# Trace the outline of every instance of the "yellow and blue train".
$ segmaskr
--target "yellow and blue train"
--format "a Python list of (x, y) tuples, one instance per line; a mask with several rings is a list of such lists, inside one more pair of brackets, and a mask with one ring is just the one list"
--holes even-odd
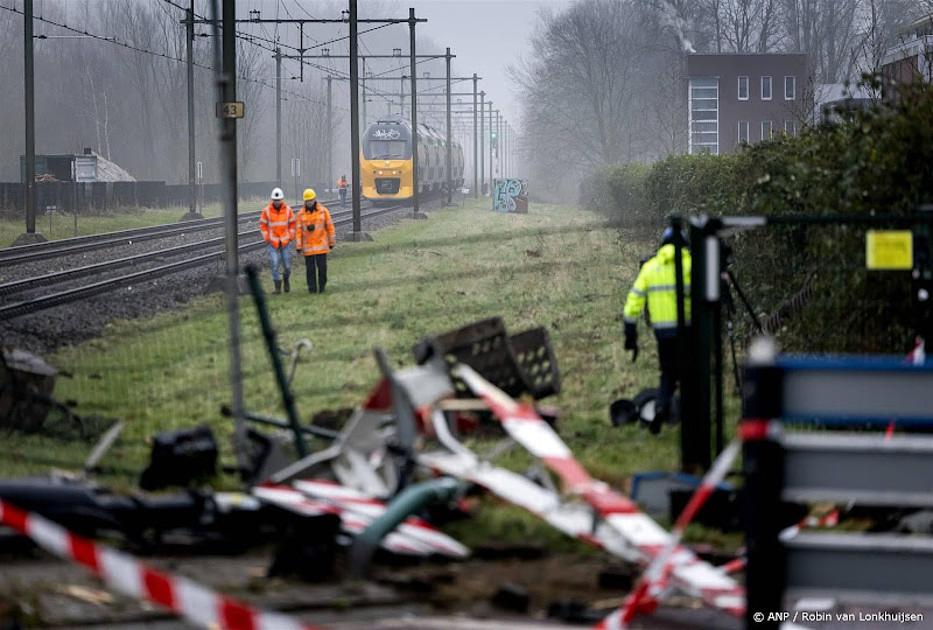
[[(380, 120), (366, 128), (361, 143), (361, 181), (363, 198), (374, 201), (393, 201), (410, 199), (413, 195), (412, 168), (412, 136), (410, 123), (403, 120)], [(446, 137), (440, 131), (422, 124), (418, 124), (419, 192), (440, 191), (446, 183)], [(451, 179), (454, 187), (462, 187), (464, 179), (464, 161), (462, 145), (454, 140), (451, 146)]]

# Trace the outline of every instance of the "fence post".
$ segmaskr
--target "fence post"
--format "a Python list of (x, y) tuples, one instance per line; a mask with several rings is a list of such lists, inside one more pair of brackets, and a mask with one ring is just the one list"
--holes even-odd
[[(769, 613), (782, 611), (786, 576), (786, 557), (779, 536), (782, 524), (782, 506), (781, 497), (784, 474), (783, 448), (780, 441), (780, 418), (782, 414), (782, 370), (774, 365), (774, 350), (766, 346), (771, 340), (756, 340), (749, 353), (755, 362), (745, 366), (743, 381), (743, 411), (740, 426), (740, 435), (743, 441), (743, 464), (745, 480), (743, 500), (747, 555), (746, 586), (746, 627), (767, 630), (777, 630), (781, 624), (776, 620), (768, 618)], [(764, 356), (756, 356), (764, 346)]]
[(299, 457), (305, 457), (310, 454), (301, 430), (300, 421), (295, 404), (295, 400), (286, 376), (279, 352), (276, 333), (273, 327), (266, 303), (259, 276), (259, 270), (255, 265), (249, 264), (245, 269), (249, 285), (255, 304), (260, 325), (270, 358), (276, 380), (288, 418), (289, 425), (292, 431), (294, 444)]

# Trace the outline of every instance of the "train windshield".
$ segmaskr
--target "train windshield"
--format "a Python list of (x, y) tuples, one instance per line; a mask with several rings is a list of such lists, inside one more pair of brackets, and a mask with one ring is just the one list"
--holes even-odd
[(370, 140), (368, 144), (368, 149), (366, 152), (368, 159), (407, 159), (408, 145), (407, 141), (401, 140)]
[(362, 148), (365, 159), (374, 160), (387, 159), (406, 160), (411, 159), (410, 132), (403, 124), (379, 123), (369, 126), (363, 136)]

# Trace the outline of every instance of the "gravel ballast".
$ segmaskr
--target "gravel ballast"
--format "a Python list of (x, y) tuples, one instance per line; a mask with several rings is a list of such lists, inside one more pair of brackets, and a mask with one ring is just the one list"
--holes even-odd
[[(42, 355), (51, 353), (64, 346), (78, 344), (101, 335), (105, 327), (111, 322), (149, 316), (164, 311), (182, 307), (192, 300), (205, 294), (223, 272), (223, 262), (218, 260), (198, 268), (185, 270), (130, 286), (114, 289), (108, 293), (0, 322), (0, 341), (5, 346), (17, 347)], [(2, 280), (10, 280), (103, 261), (220, 236), (219, 229), (123, 247), (90, 252), (59, 261), (42, 261), (15, 266), (3, 271)], [(391, 213), (363, 220), (364, 230), (374, 232), (411, 215), (411, 208), (405, 208)], [(2, 298), (2, 303), (18, 302), (30, 296), (46, 294), (70, 286), (88, 283), (86, 278), (67, 285), (40, 288)], [(266, 259), (264, 249), (241, 253), (241, 265), (252, 263), (263, 265)], [(121, 270), (111, 270), (94, 277), (99, 280), (122, 275)], [(240, 232), (259, 228), (253, 222), (240, 227)], [(338, 240), (345, 240), (348, 229), (338, 229)], [(133, 272), (148, 267), (134, 267)], [(331, 208), (332, 212), (337, 213), (340, 208)], [(165, 260), (150, 265), (163, 264)]]

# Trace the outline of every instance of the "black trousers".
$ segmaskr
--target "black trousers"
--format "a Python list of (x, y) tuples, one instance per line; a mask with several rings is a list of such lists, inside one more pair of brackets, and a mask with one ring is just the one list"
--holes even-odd
[(658, 350), (660, 373), (660, 379), (658, 397), (656, 403), (656, 413), (659, 415), (663, 414), (663, 420), (666, 421), (670, 413), (672, 399), (680, 379), (677, 361), (677, 337), (675, 333), (671, 335), (656, 336)]
[[(327, 281), (327, 254), (312, 255), (305, 256), (306, 274), (307, 285), (309, 292), (313, 293), (324, 292)], [(317, 272), (315, 275), (315, 268)]]

